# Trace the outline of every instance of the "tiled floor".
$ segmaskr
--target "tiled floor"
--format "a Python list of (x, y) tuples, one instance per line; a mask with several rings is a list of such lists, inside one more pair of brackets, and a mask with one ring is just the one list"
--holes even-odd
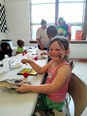
[[(87, 62), (84, 63), (82, 62), (75, 61), (74, 64), (75, 62), (75, 66), (72, 72), (79, 76), (87, 85)], [(74, 116), (73, 111), (74, 105), (72, 101), (72, 99), (70, 103), (70, 108), (71, 116)], [(87, 106), (86, 108), (82, 114), (81, 116), (87, 116)]]

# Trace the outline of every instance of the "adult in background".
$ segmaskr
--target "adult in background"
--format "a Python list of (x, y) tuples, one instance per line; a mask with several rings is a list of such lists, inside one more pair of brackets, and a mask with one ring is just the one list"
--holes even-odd
[(71, 39), (71, 29), (69, 25), (68, 24), (67, 25), (65, 21), (61, 16), (58, 20), (58, 24), (57, 28), (58, 32), (58, 35), (66, 37), (68, 40), (69, 42)]
[(48, 38), (46, 31), (47, 26), (47, 22), (43, 19), (41, 21), (41, 27), (38, 28), (36, 34), (36, 39), (38, 44), (38, 48), (42, 50), (46, 50), (47, 48), (47, 46), (46, 46), (49, 39)]

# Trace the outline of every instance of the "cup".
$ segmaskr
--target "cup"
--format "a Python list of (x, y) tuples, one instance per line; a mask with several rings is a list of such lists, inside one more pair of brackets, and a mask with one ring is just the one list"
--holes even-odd
[(37, 48), (36, 53), (38, 57), (38, 58), (42, 58), (41, 54), (42, 52), (42, 50), (38, 49)]

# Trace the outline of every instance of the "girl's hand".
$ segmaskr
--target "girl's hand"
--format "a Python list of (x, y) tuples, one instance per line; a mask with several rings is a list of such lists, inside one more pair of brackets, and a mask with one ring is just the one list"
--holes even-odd
[(24, 64), (29, 63), (29, 59), (23, 59), (20, 61)]
[(16, 89), (17, 92), (21, 93), (25, 93), (29, 92), (29, 86), (31, 85), (25, 84), (18, 84), (19, 88)]

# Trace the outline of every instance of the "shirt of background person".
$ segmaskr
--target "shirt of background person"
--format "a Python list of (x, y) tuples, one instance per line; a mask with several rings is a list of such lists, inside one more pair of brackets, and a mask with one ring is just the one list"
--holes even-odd
[(67, 24), (66, 23), (62, 17), (60, 17), (58, 21), (58, 27), (57, 25), (58, 35), (63, 36), (67, 38), (68, 38), (69, 42), (71, 38), (71, 27)]
[(49, 40), (46, 32), (47, 24), (45, 20), (42, 20), (41, 23), (41, 27), (38, 28), (36, 34), (36, 39), (39, 46), (39, 49), (43, 49), (47, 47), (46, 46), (48, 41)]
[(25, 50), (23, 48), (19, 47), (17, 47), (17, 52), (23, 52)]
[(19, 39), (18, 41), (17, 39), (17, 45), (16, 54), (18, 54), (24, 52), (24, 48), (25, 42), (23, 39)]

